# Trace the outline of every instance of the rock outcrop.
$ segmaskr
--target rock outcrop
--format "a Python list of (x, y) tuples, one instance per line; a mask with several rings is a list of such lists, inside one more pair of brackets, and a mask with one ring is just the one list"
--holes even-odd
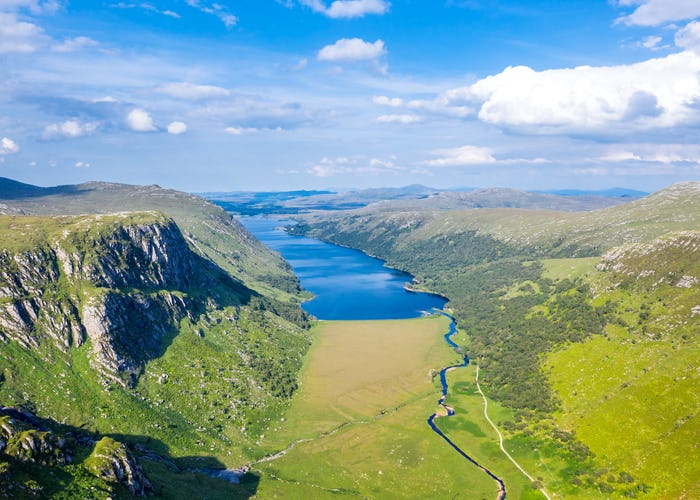
[(143, 362), (159, 354), (163, 337), (174, 330), (184, 317), (192, 315), (197, 306), (188, 299), (188, 291), (207, 288), (219, 278), (215, 267), (192, 251), (175, 223), (161, 214), (149, 213), (32, 220), (33, 224), (60, 224), (57, 236), (48, 234), (33, 247), (14, 251), (5, 249), (0, 252), (0, 340), (6, 342), (15, 340), (26, 349), (39, 349), (42, 344), (50, 343), (65, 352), (89, 341), (92, 347), (91, 364), (104, 380), (126, 385), (135, 383)]

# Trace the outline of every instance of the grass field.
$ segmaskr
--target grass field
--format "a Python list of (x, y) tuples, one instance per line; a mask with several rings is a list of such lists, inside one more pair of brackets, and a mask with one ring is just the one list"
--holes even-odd
[[(443, 337), (450, 323), (444, 317), (431, 317), (412, 320), (390, 321), (324, 322), (314, 329), (314, 343), (302, 373), (302, 384), (285, 419), (269, 437), (260, 438), (260, 446), (269, 452), (278, 451), (295, 442), (295, 446), (279, 459), (253, 465), (253, 472), (261, 475), (257, 498), (352, 497), (381, 498), (445, 498), (494, 499), (498, 485), (481, 471), (463, 459), (429, 429), (426, 419), (438, 409), (439, 383), (437, 371), (460, 359), (446, 344)], [(438, 425), (461, 447), (506, 481), (509, 498), (542, 498), (500, 452), (495, 435), (484, 419), (481, 399), (474, 389), (474, 367), (449, 372), (448, 381), (455, 386), (447, 403), (457, 408), (458, 417), (437, 419)], [(509, 412), (496, 405), (492, 414), (497, 420), (512, 418)], [(466, 341), (461, 333), (457, 343)]]

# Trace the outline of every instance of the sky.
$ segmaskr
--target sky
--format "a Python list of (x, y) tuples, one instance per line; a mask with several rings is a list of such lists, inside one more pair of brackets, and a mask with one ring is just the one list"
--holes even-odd
[(97, 180), (163, 186), (192, 192), (213, 191), (363, 188), (420, 184), (441, 188), (485, 187), (602, 189), (617, 186), (652, 191), (680, 181), (700, 179), (700, 0), (157, 0), (0, 0), (0, 176), (45, 186)]

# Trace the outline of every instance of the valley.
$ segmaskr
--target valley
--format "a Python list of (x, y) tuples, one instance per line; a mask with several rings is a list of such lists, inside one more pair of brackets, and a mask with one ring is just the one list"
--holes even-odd
[[(698, 418), (700, 308), (700, 188), (697, 182), (675, 185), (644, 198), (592, 211), (560, 212), (535, 208), (452, 208), (421, 200), (392, 199), (354, 209), (297, 213), (284, 234), (275, 220), (259, 220), (250, 229), (292, 262), (260, 243), (239, 221), (201, 198), (160, 188), (94, 183), (43, 189), (3, 179), (0, 270), (0, 420), (3, 424), (0, 483), (13, 494), (69, 499), (90, 492), (96, 498), (148, 495), (165, 498), (268, 498), (423, 498), (430, 495), (496, 499), (501, 479), (508, 498), (690, 498), (699, 495)], [(428, 300), (396, 313), (362, 288), (369, 283), (397, 294), (391, 301)], [(446, 343), (450, 320), (442, 315), (419, 317), (446, 302), (458, 328)], [(331, 322), (336, 304), (347, 299), (348, 309)], [(322, 258), (323, 243), (299, 235), (335, 243)], [(126, 198), (137, 211), (121, 212)], [(339, 291), (331, 301), (312, 300)], [(383, 259), (389, 267), (352, 249)]]

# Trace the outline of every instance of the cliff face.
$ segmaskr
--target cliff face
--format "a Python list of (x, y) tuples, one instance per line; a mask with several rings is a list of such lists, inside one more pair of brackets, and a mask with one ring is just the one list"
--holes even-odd
[(198, 306), (188, 295), (193, 291), (206, 288), (217, 280), (216, 269), (191, 251), (175, 223), (159, 214), (124, 215), (108, 217), (95, 216), (60, 219), (60, 223), (41, 218), (40, 234), (45, 236), (32, 248), (4, 249), (0, 254), (0, 339), (6, 342), (14, 339), (27, 349), (39, 349), (43, 342), (51, 342), (65, 352), (88, 341), (91, 345), (91, 365), (103, 378), (123, 385), (135, 382), (142, 362), (159, 354), (163, 338), (186, 316), (191, 316)]

